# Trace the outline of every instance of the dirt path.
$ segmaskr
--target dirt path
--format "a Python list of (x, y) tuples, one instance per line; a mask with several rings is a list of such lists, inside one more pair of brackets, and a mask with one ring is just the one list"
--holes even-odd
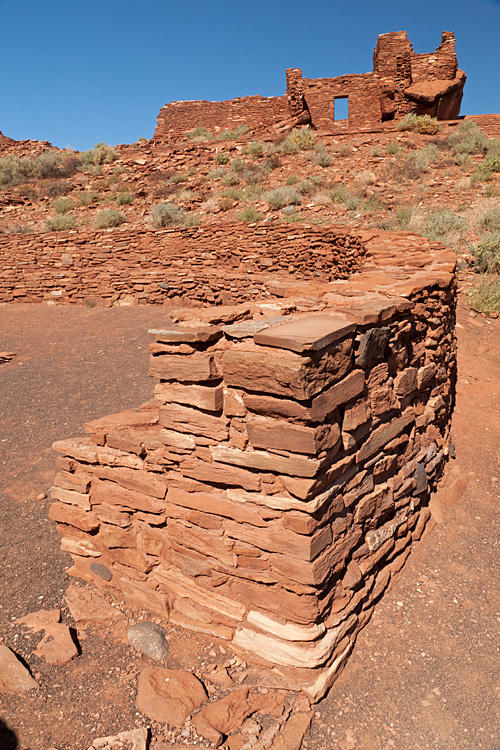
[[(399, 583), (381, 602), (370, 624), (362, 633), (346, 669), (327, 699), (317, 707), (318, 714), (303, 747), (348, 750), (425, 750), (500, 750), (500, 590), (499, 581), (500, 463), (500, 321), (469, 317), (466, 306), (460, 305), (458, 327), (460, 362), (457, 402), (453, 431), (457, 459), (450, 464), (449, 487), (439, 495), (436, 511), (443, 519), (412, 556)], [(12, 362), (0, 366), (0, 455), (1, 481), (0, 510), (0, 639), (33, 664), (33, 640), (10, 627), (11, 620), (41, 607), (60, 607), (68, 581), (64, 573), (69, 561), (59, 549), (59, 537), (47, 516), (48, 502), (34, 499), (49, 486), (54, 475), (52, 441), (81, 433), (83, 422), (126, 407), (136, 407), (152, 394), (152, 383), (147, 376), (147, 328), (161, 324), (167, 314), (160, 308), (100, 308), (5, 305), (0, 306), (0, 349), (18, 352)], [(52, 745), (61, 750), (85, 750), (94, 737), (129, 728), (142, 719), (135, 713), (135, 674), (124, 640), (90, 634), (82, 656), (68, 665), (48, 669), (39, 659), (34, 667), (45, 686), (33, 699), (0, 698), (0, 750), (3, 721), (13, 733), (4, 750), (46, 750)], [(456, 499), (468, 479), (464, 494)]]

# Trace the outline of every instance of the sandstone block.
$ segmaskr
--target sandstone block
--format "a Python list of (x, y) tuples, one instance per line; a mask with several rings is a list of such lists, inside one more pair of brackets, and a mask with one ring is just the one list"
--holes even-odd
[(331, 315), (317, 314), (301, 318), (293, 318), (288, 322), (259, 331), (253, 336), (256, 344), (286, 349), (301, 353), (321, 349), (355, 332), (355, 325), (342, 318)]
[[(92, 504), (98, 506), (100, 514), (108, 517), (110, 522), (115, 522), (112, 520), (114, 516), (108, 512), (104, 506), (116, 506), (120, 514), (117, 518), (122, 518), (122, 508), (129, 508), (133, 510), (139, 510), (151, 513), (161, 513), (164, 509), (164, 501), (152, 496), (121, 486), (115, 482), (94, 478), (90, 493)], [(116, 525), (122, 525), (122, 523)]]
[(170, 488), (167, 493), (167, 501), (173, 504), (188, 508), (229, 518), (237, 522), (248, 523), (257, 527), (265, 527), (266, 523), (260, 514), (254, 510), (245, 507), (241, 503), (233, 502), (221, 494), (212, 494), (197, 492), (186, 492), (179, 489)]
[(25, 695), (35, 688), (38, 688), (38, 684), (31, 676), (29, 672), (11, 650), (6, 646), (0, 643), (0, 693), (8, 693), (12, 694)]
[(182, 463), (181, 469), (184, 475), (203, 483), (219, 484), (225, 486), (241, 487), (245, 490), (254, 491), (258, 492), (261, 488), (261, 481), (260, 477), (257, 473), (221, 462), (216, 462), (210, 463), (193, 458), (186, 458)]
[(120, 586), (126, 601), (132, 608), (136, 608), (159, 615), (167, 621), (169, 617), (169, 611), (165, 595), (160, 592), (154, 590), (144, 583), (128, 580), (122, 577), (120, 580)]
[(149, 413), (143, 412), (137, 412), (130, 410), (113, 414), (88, 422), (84, 424), (84, 430), (93, 434), (99, 434), (106, 433), (113, 430), (123, 430), (131, 428), (138, 428), (150, 425), (154, 420), (154, 416)]
[(206, 701), (208, 697), (202, 683), (192, 673), (166, 669), (159, 667), (148, 667), (139, 674), (136, 703), (139, 710), (151, 719), (171, 726), (182, 727), (188, 715), (198, 708)]
[(49, 518), (59, 523), (67, 524), (85, 532), (95, 532), (99, 527), (99, 521), (93, 512), (87, 512), (75, 506), (58, 502), (54, 502), (49, 509)]
[(59, 471), (54, 480), (54, 486), (55, 486), (64, 490), (68, 490), (83, 494), (87, 494), (89, 490), (91, 477), (86, 473), (81, 472), (71, 473), (68, 471)]
[(413, 408), (408, 408), (401, 417), (383, 424), (372, 432), (367, 440), (366, 440), (357, 454), (356, 460), (360, 463), (366, 460), (392, 440), (398, 436), (402, 431), (415, 421), (415, 414)]
[[(163, 499), (166, 493), (168, 484), (166, 478), (152, 471), (139, 470), (135, 470), (127, 468), (102, 466), (98, 468), (94, 469), (94, 474), (101, 479), (105, 479), (116, 483), (122, 487), (131, 491), (147, 495), (154, 498)], [(145, 508), (140, 510), (149, 510)]]
[(160, 425), (168, 430), (172, 430), (190, 435), (200, 435), (218, 441), (226, 440), (228, 436), (228, 420), (224, 417), (218, 417), (196, 409), (177, 404), (167, 404), (160, 408), (159, 421)]
[(183, 343), (203, 343), (212, 342), (221, 337), (222, 333), (221, 328), (214, 326), (187, 327), (174, 325), (168, 328), (156, 329), (149, 329), (148, 333), (154, 337), (156, 341), (161, 342), (174, 344)]
[(271, 454), (260, 451), (242, 451), (234, 449), (219, 447), (212, 447), (210, 450), (214, 459), (222, 463), (264, 471), (302, 477), (311, 477), (315, 476), (320, 466), (320, 462), (316, 460), (297, 455), (293, 456), (283, 456), (276, 454)]
[(359, 396), (363, 391), (365, 383), (364, 371), (360, 370), (355, 370), (348, 375), (341, 381), (317, 396), (312, 401), (311, 406), (309, 411), (310, 417), (313, 421), (321, 421), (330, 414), (339, 406)]
[(316, 428), (290, 424), (282, 420), (255, 418), (246, 424), (247, 431), (250, 442), (254, 448), (282, 450), (284, 447), (292, 453), (315, 455), (324, 450), (329, 450), (339, 443), (340, 435), (340, 430), (337, 424), (326, 425)]
[(168, 526), (168, 533), (170, 542), (174, 542), (181, 546), (193, 549), (208, 557), (219, 561), (227, 566), (234, 567), (236, 562), (234, 554), (232, 550), (234, 544), (227, 540), (222, 538), (220, 533), (208, 531), (191, 525), (176, 519), (170, 519)]
[(222, 410), (224, 402), (224, 394), (222, 385), (212, 387), (197, 385), (185, 385), (174, 383), (160, 383), (155, 386), (155, 394), (156, 398), (164, 403), (174, 403), (186, 405), (207, 411), (212, 411), (217, 412)]
[(202, 354), (180, 355), (167, 354), (165, 355), (151, 355), (150, 359), (149, 376), (163, 380), (185, 382), (183, 383), (209, 381), (220, 378), (213, 355), (209, 354)]
[(85, 494), (71, 490), (63, 489), (55, 486), (51, 488), (51, 499), (54, 501), (58, 501), (76, 506), (86, 511), (91, 509), (91, 506), (89, 494), (85, 493)]

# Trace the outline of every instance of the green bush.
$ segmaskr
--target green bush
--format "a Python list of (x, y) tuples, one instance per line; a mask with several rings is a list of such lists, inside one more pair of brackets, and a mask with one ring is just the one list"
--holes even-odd
[(289, 141), (297, 146), (301, 150), (309, 150), (315, 147), (315, 134), (308, 125), (303, 127), (293, 129), (287, 139)]
[(187, 133), (186, 136), (189, 140), (198, 141), (208, 140), (212, 140), (213, 136), (211, 132), (208, 128), (201, 126), (197, 126)]
[(325, 168), (334, 165), (334, 160), (331, 155), (327, 152), (326, 148), (322, 144), (315, 148), (316, 152), (314, 158), (314, 163), (320, 166)]
[(79, 159), (74, 157), (65, 157), (57, 152), (46, 151), (34, 158), (28, 157), (18, 157), (11, 155), (0, 158), (0, 187), (6, 187), (27, 182), (33, 180), (54, 178), (53, 179), (68, 177), (74, 174), (80, 164)]
[(178, 226), (184, 224), (185, 215), (185, 211), (174, 204), (168, 203), (162, 203), (153, 206), (149, 214), (147, 221), (148, 226), (155, 229), (159, 229), (172, 226)]
[(484, 160), (483, 164), (485, 169), (492, 173), (496, 173), (500, 172), (500, 154), (488, 154)]
[(387, 154), (390, 155), (394, 155), (398, 154), (401, 149), (401, 147), (396, 143), (392, 142), (388, 144), (387, 143), (386, 150)]
[(234, 140), (238, 138), (247, 133), (249, 129), (246, 124), (242, 124), (234, 130), (230, 130), (228, 129), (220, 132), (216, 135), (217, 140)]
[(6, 229), (6, 234), (29, 234), (34, 233), (34, 228), (28, 225), (12, 225)]
[(233, 201), (242, 201), (242, 191), (233, 187), (229, 187), (221, 192), (222, 197), (229, 198)]
[(94, 202), (98, 197), (97, 193), (90, 191), (86, 191), (79, 193), (76, 197), (76, 206), (87, 206)]
[(331, 199), (333, 203), (340, 204), (346, 204), (349, 199), (351, 198), (351, 194), (347, 187), (343, 185), (339, 185), (332, 190), (330, 194)]
[(252, 223), (257, 222), (262, 218), (262, 214), (252, 206), (247, 206), (237, 213), (237, 217), (239, 221)]
[(484, 238), (475, 246), (471, 248), (471, 252), (474, 258), (474, 265), (477, 270), (484, 273), (489, 272), (493, 272), (500, 273), (500, 232), (496, 232)]
[(401, 206), (395, 210), (395, 217), (396, 223), (399, 229), (404, 230), (408, 230), (412, 224), (414, 220), (415, 214), (415, 210), (414, 206), (409, 205), (405, 206)]
[(68, 198), (60, 197), (62, 198), (57, 198), (51, 203), (57, 215), (58, 214), (65, 214), (69, 212), (73, 206), (73, 201)]
[(295, 175), (291, 175), (287, 177), (286, 181), (286, 185), (291, 186), (296, 184), (299, 182), (299, 178)]
[(219, 168), (208, 171), (206, 177), (208, 180), (212, 180), (219, 179), (224, 176), (225, 172), (226, 171), (222, 168)]
[(245, 152), (249, 155), (254, 158), (259, 158), (263, 153), (264, 147), (262, 143), (256, 141), (252, 141), (246, 146)]
[(183, 226), (186, 227), (191, 227), (198, 226), (200, 222), (200, 216), (194, 213), (187, 213), (184, 218), (183, 222)]
[(229, 155), (224, 152), (220, 152), (216, 154), (215, 159), (214, 159), (216, 163), (220, 165), (224, 165), (228, 163), (230, 159)]
[(500, 230), (500, 207), (494, 207), (486, 210), (483, 216), (480, 221), (480, 225), (482, 229), (495, 232)]
[(264, 172), (259, 166), (255, 165), (251, 165), (243, 171), (242, 176), (244, 180), (247, 184), (256, 184), (262, 181)]
[(266, 156), (262, 161), (260, 167), (264, 173), (268, 173), (282, 166), (282, 162), (278, 157), (274, 156)]
[(288, 138), (286, 138), (280, 143), (278, 147), (278, 151), (284, 154), (289, 155), (299, 153), (300, 149), (299, 145)]
[(428, 214), (425, 221), (423, 234), (433, 241), (439, 241), (444, 242), (451, 233), (463, 231), (467, 227), (466, 222), (462, 217), (458, 216), (452, 211), (448, 209), (438, 209)]
[(169, 182), (173, 184), (178, 184), (186, 182), (188, 179), (187, 175), (179, 173), (178, 173), (171, 176)]
[(448, 138), (447, 143), (450, 148), (454, 151), (455, 155), (462, 154), (470, 154), (485, 153), (486, 147), (487, 139), (483, 132), (475, 123), (467, 121), (463, 121), (459, 126), (456, 132), (452, 133)]
[(297, 191), (293, 188), (288, 186), (283, 186), (264, 192), (262, 197), (272, 208), (277, 209), (293, 204), (300, 205), (301, 201), (301, 197)]
[(231, 163), (231, 167), (234, 171), (235, 172), (242, 172), (244, 171), (246, 167), (246, 163), (245, 162), (242, 158), (238, 156), (238, 157), (234, 158)]
[(128, 205), (132, 204), (134, 200), (134, 196), (132, 193), (128, 192), (123, 192), (125, 193), (120, 193), (116, 196), (115, 200), (118, 205)]
[(408, 113), (402, 120), (396, 124), (396, 129), (400, 131), (408, 131), (423, 134), (433, 135), (439, 132), (440, 127), (436, 119), (428, 115), (417, 115), (414, 113)]
[(240, 179), (239, 175), (233, 172), (229, 172), (224, 176), (222, 181), (224, 185), (229, 186), (234, 186), (239, 184), (240, 183)]
[(104, 142), (100, 142), (94, 146), (95, 147), (79, 154), (81, 162), (84, 166), (96, 166), (111, 163), (117, 159), (119, 155), (117, 150)]
[(118, 226), (127, 221), (125, 214), (113, 209), (105, 210), (99, 212), (94, 219), (94, 227), (101, 229), (110, 228)]
[(500, 312), (500, 277), (497, 276), (485, 277), (470, 293), (470, 306), (475, 311), (489, 315), (495, 312)]
[(76, 224), (74, 216), (70, 214), (62, 214), (46, 219), (44, 227), (46, 232), (59, 231), (64, 231), (69, 230), (75, 228)]

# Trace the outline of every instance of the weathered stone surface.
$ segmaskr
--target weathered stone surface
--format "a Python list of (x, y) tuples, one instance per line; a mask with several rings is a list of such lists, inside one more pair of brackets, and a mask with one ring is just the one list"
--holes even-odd
[(180, 404), (166, 404), (160, 408), (159, 423), (163, 428), (193, 435), (200, 435), (218, 441), (222, 441), (228, 438), (228, 423), (226, 418), (208, 414), (200, 410), (191, 408)]
[(364, 333), (360, 337), (358, 350), (355, 361), (357, 366), (363, 369), (367, 369), (384, 356), (385, 350), (390, 337), (390, 327), (384, 327), (382, 328), (373, 328)]
[(166, 620), (168, 620), (169, 614), (169, 610), (166, 596), (160, 592), (142, 583), (124, 578), (120, 578), (120, 586), (123, 592), (126, 602), (132, 607), (159, 615)]
[(261, 530), (245, 524), (227, 521), (226, 532), (232, 538), (247, 542), (267, 551), (282, 553), (296, 556), (304, 560), (311, 561), (333, 540), (330, 527), (326, 526), (317, 530), (314, 534), (307, 536), (300, 534), (296, 534), (289, 530), (277, 527), (270, 527)]
[(220, 485), (240, 487), (250, 491), (259, 491), (261, 488), (261, 480), (259, 475), (255, 472), (236, 466), (231, 466), (222, 461), (209, 463), (201, 460), (188, 458), (182, 462), (182, 471), (184, 475), (204, 483)]
[(61, 623), (49, 623), (44, 627), (45, 633), (43, 638), (38, 645), (34, 653), (38, 656), (43, 657), (47, 664), (56, 665), (61, 665), (69, 662), (79, 654), (78, 649), (74, 641), (69, 627)]
[(201, 706), (207, 699), (207, 694), (202, 683), (191, 673), (157, 667), (146, 667), (139, 676), (136, 703), (139, 710), (154, 721), (180, 728), (184, 723), (188, 715)]
[(95, 739), (87, 750), (147, 750), (148, 742), (148, 731), (146, 727), (142, 727), (133, 730), (121, 732), (114, 735)]
[(296, 712), (292, 713), (286, 722), (279, 735), (274, 741), (269, 750), (300, 750), (304, 738), (311, 724), (314, 714), (314, 710), (303, 712)]
[(130, 626), (127, 630), (127, 634), (130, 645), (138, 652), (156, 660), (163, 660), (168, 657), (169, 649), (165, 629), (161, 626), (153, 622), (146, 621)]
[(265, 471), (272, 471), (293, 476), (314, 477), (320, 466), (319, 461), (301, 456), (297, 455), (289, 456), (283, 456), (276, 454), (270, 454), (260, 451), (243, 451), (234, 449), (219, 447), (213, 447), (210, 452), (215, 460), (224, 463)]
[(59, 471), (54, 480), (54, 486), (66, 490), (71, 490), (83, 494), (87, 494), (90, 486), (90, 482), (91, 478), (89, 474), (82, 472), (73, 473), (66, 471)]
[(355, 370), (348, 375), (341, 381), (317, 396), (313, 399), (309, 411), (310, 418), (314, 421), (320, 421), (326, 418), (330, 414), (339, 406), (353, 399), (362, 393), (365, 383), (364, 371), (360, 370)]
[(114, 619), (119, 619), (124, 617), (123, 613), (119, 610), (113, 607), (105, 600), (94, 592), (82, 587), (78, 587), (74, 585), (70, 585), (66, 591), (65, 598), (73, 618), (78, 623), (84, 623), (96, 621), (108, 621)]
[(96, 548), (94, 544), (89, 539), (75, 538), (64, 536), (61, 541), (61, 550), (74, 554), (86, 557), (99, 557), (101, 554), (100, 550)]
[(293, 318), (288, 322), (259, 331), (254, 336), (254, 340), (257, 344), (291, 350), (299, 353), (322, 349), (331, 344), (353, 333), (355, 329), (355, 325), (332, 315), (311, 315), (303, 318)]
[[(124, 508), (152, 513), (161, 513), (164, 508), (164, 504), (163, 500), (123, 486), (115, 482), (102, 480), (94, 478), (92, 484), (90, 495), (92, 504), (97, 506), (97, 511), (106, 518), (106, 505), (118, 506), (120, 509), (120, 515), (116, 516), (111, 516), (107, 513), (107, 517), (110, 523), (120, 519), (124, 522), (126, 519), (121, 514)], [(165, 482), (164, 486), (166, 494), (167, 486)], [(122, 523), (118, 524), (114, 524), (122, 527)]]
[(204, 410), (217, 412), (222, 410), (224, 402), (223, 386), (219, 385), (212, 387), (196, 385), (185, 385), (174, 383), (158, 383), (155, 388), (155, 394), (156, 398), (164, 403), (174, 402), (172, 403), (182, 404)]
[(75, 506), (59, 502), (55, 502), (50, 506), (49, 513), (49, 518), (59, 523), (67, 524), (83, 531), (88, 532), (95, 532), (99, 527), (100, 523), (96, 516), (91, 512), (86, 512)]
[[(144, 494), (153, 498), (163, 499), (167, 491), (168, 483), (164, 476), (158, 474), (150, 471), (142, 470), (136, 470), (125, 467), (114, 467), (102, 466), (93, 470), (100, 479), (106, 479), (116, 483), (122, 487), (131, 491)], [(137, 509), (149, 511), (149, 508), (139, 508)], [(129, 505), (126, 503), (117, 503), (123, 505)], [(92, 491), (94, 488), (94, 480), (92, 486)], [(132, 505), (129, 507), (136, 507)]]
[(178, 381), (182, 383), (189, 382), (200, 382), (213, 380), (218, 378), (219, 376), (213, 355), (207, 354), (175, 355), (170, 354), (168, 355), (151, 355), (150, 360), (149, 375), (167, 381)]
[(170, 488), (167, 494), (167, 498), (168, 502), (184, 507), (233, 519), (238, 522), (244, 522), (259, 527), (265, 527), (266, 523), (258, 512), (237, 502), (232, 502), (223, 495), (194, 492), (186, 492), (174, 488)]
[(173, 326), (169, 328), (153, 329), (149, 329), (148, 333), (154, 337), (156, 341), (168, 343), (203, 343), (215, 341), (222, 335), (222, 330), (216, 326), (206, 327), (195, 327)]
[(0, 693), (4, 693), (17, 694), (23, 696), (38, 687), (38, 683), (32, 678), (29, 672), (23, 665), (16, 656), (7, 646), (0, 644)]
[(193, 723), (198, 733), (218, 747), (225, 736), (231, 734), (241, 727), (244, 720), (256, 710), (249, 688), (243, 687), (232, 691), (229, 695), (213, 703), (205, 705), (193, 718)]
[(144, 412), (137, 412), (130, 410), (122, 412), (108, 415), (104, 417), (85, 423), (84, 426), (85, 431), (94, 434), (102, 434), (114, 430), (123, 430), (131, 428), (141, 428), (149, 425), (154, 421), (154, 417), (150, 413)]
[(282, 420), (255, 418), (246, 424), (248, 434), (251, 445), (256, 448), (282, 450), (284, 446), (288, 452), (315, 456), (323, 450), (329, 450), (339, 443), (340, 437), (340, 430), (337, 424), (323, 425), (318, 428), (314, 428), (290, 424)]
[(404, 412), (402, 416), (390, 422), (383, 424), (371, 433), (369, 437), (362, 446), (357, 455), (357, 460), (361, 462), (369, 458), (386, 444), (395, 438), (415, 420), (415, 415), (413, 409), (409, 408)]

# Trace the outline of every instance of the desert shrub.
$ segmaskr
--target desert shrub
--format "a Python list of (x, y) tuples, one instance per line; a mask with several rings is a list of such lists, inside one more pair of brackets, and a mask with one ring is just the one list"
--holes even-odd
[(287, 177), (286, 181), (286, 185), (291, 186), (296, 184), (299, 182), (299, 178), (295, 175), (291, 175)]
[(302, 222), (306, 221), (306, 219), (300, 212), (296, 212), (298, 213), (289, 214), (284, 217), (284, 221), (288, 223), (293, 223)]
[(241, 190), (233, 187), (230, 187), (221, 192), (222, 197), (228, 198), (234, 201), (242, 201), (242, 195)]
[(209, 170), (206, 176), (207, 179), (210, 180), (220, 179), (225, 174), (225, 170), (221, 168), (216, 168), (218, 169)]
[(278, 152), (289, 155), (299, 153), (300, 149), (299, 145), (287, 138), (280, 142), (277, 148)]
[(188, 179), (187, 175), (179, 173), (175, 174), (170, 177), (170, 182), (173, 184), (179, 184), (187, 181)]
[(267, 142), (263, 144), (263, 154), (266, 156), (273, 156), (279, 153), (280, 151), (279, 144), (271, 142)]
[(309, 150), (315, 147), (315, 134), (308, 125), (300, 128), (294, 128), (291, 132), (287, 139), (292, 143), (297, 145), (300, 150)]
[(257, 222), (262, 218), (262, 214), (256, 209), (252, 206), (247, 206), (237, 213), (237, 217), (239, 221), (252, 223)]
[(229, 210), (233, 208), (234, 202), (230, 197), (226, 196), (221, 196), (219, 199), (218, 203), (220, 210), (224, 211), (224, 212)]
[(54, 198), (66, 195), (72, 190), (72, 186), (66, 182), (62, 180), (56, 180), (58, 181), (51, 182), (44, 185), (43, 190), (43, 194), (47, 197)]
[(190, 166), (188, 170), (188, 176), (193, 176), (197, 174), (197, 168), (193, 166)]
[(278, 157), (274, 156), (266, 156), (262, 161), (260, 166), (263, 171), (267, 173), (276, 169), (282, 166), (282, 162)]
[(247, 133), (249, 129), (246, 124), (242, 124), (233, 130), (227, 129), (218, 133), (216, 137), (218, 141), (219, 140), (233, 140), (238, 138)]
[(454, 157), (455, 164), (461, 168), (461, 169), (465, 169), (469, 166), (470, 162), (470, 155), (466, 153), (457, 153)]
[(234, 172), (229, 172), (224, 176), (222, 181), (224, 185), (229, 186), (234, 186), (239, 184), (240, 183), (240, 179), (239, 175)]
[(487, 236), (470, 249), (474, 259), (474, 265), (476, 269), (481, 272), (493, 272), (500, 273), (500, 231)]
[(314, 163), (318, 165), (325, 168), (333, 165), (334, 161), (333, 157), (328, 153), (324, 145), (321, 144), (315, 147), (315, 154), (313, 159)]
[(258, 158), (262, 156), (264, 151), (264, 145), (260, 142), (256, 141), (252, 141), (246, 146), (245, 153), (249, 155), (253, 158)]
[(395, 212), (395, 221), (398, 228), (402, 230), (409, 230), (414, 224), (416, 216), (416, 211), (415, 206), (409, 205), (398, 207)]
[(148, 216), (147, 223), (151, 228), (158, 229), (171, 226), (178, 226), (183, 224), (185, 217), (185, 211), (181, 208), (171, 203), (162, 203), (153, 206)]
[(245, 162), (242, 158), (238, 156), (231, 161), (231, 168), (232, 168), (234, 172), (242, 172), (244, 171), (246, 167), (246, 163)]
[(494, 207), (485, 211), (480, 221), (480, 225), (482, 229), (489, 231), (500, 231), (500, 207)]
[(339, 149), (338, 155), (341, 157), (347, 157), (351, 155), (352, 153), (352, 147), (347, 144), (342, 144)]
[(433, 241), (439, 241), (443, 242), (448, 238), (451, 233), (460, 232), (466, 228), (466, 221), (451, 210), (447, 209), (438, 209), (428, 214), (425, 220), (423, 234)]
[(57, 215), (58, 214), (64, 214), (68, 213), (73, 206), (73, 201), (68, 198), (63, 197), (53, 200), (52, 205)]
[(383, 154), (382, 149), (379, 147), (381, 146), (376, 146), (371, 149), (371, 156), (375, 158), (381, 157)]
[(387, 143), (386, 150), (387, 154), (390, 155), (394, 155), (398, 154), (401, 149), (401, 147), (396, 143), (392, 142), (388, 144)]
[(246, 169), (245, 169), (242, 175), (244, 181), (248, 184), (255, 184), (259, 183), (262, 179), (264, 174), (261, 168), (255, 165), (251, 165)]
[(192, 189), (187, 188), (187, 189), (182, 190), (178, 193), (177, 198), (180, 201), (187, 201), (192, 200), (195, 196), (196, 195)]
[(257, 183), (250, 183), (243, 192), (243, 199), (246, 201), (251, 201), (258, 200), (262, 197), (263, 189), (261, 185)]
[(69, 230), (75, 228), (76, 224), (74, 216), (70, 214), (59, 214), (46, 220), (44, 225), (45, 231), (51, 232), (54, 231), (64, 231)]
[(201, 126), (197, 126), (187, 133), (186, 136), (189, 140), (198, 141), (208, 140), (212, 140), (213, 136), (211, 132), (208, 128)]
[(331, 199), (333, 203), (340, 204), (345, 204), (347, 200), (351, 197), (351, 194), (347, 187), (343, 185), (339, 185), (332, 190), (330, 194)]
[(493, 275), (485, 278), (471, 291), (469, 301), (470, 307), (475, 311), (489, 315), (495, 312), (500, 312), (500, 276)]
[(496, 173), (500, 172), (500, 154), (492, 154), (487, 155), (484, 160), (483, 163), (485, 169), (492, 173)]
[(184, 219), (183, 222), (183, 226), (186, 227), (191, 227), (198, 226), (200, 222), (200, 218), (198, 214), (192, 212), (186, 214)]
[(101, 229), (110, 228), (118, 226), (127, 221), (125, 214), (113, 209), (105, 210), (99, 212), (94, 219), (94, 227)]
[(177, 185), (168, 183), (161, 185), (157, 185), (151, 192), (151, 196), (155, 199), (164, 199), (168, 197), (177, 192)]
[(440, 127), (436, 119), (428, 115), (417, 115), (414, 113), (408, 113), (401, 121), (396, 124), (396, 129), (400, 131), (408, 131), (417, 133), (433, 135), (439, 132)]
[(484, 153), (486, 149), (486, 145), (487, 139), (482, 130), (474, 122), (463, 121), (459, 126), (456, 132), (452, 133), (448, 138), (447, 142), (449, 147), (453, 150), (455, 154), (470, 154)]
[(132, 193), (128, 192), (122, 192), (124, 193), (120, 193), (116, 196), (115, 200), (118, 205), (128, 205), (132, 204), (134, 200), (134, 196)]
[(74, 157), (64, 158), (59, 152), (45, 152), (34, 158), (28, 157), (18, 157), (11, 155), (0, 158), (0, 187), (6, 187), (26, 182), (31, 180), (46, 179), (55, 179), (70, 176), (75, 172), (77, 167), (80, 163), (78, 159)]
[(283, 186), (264, 192), (262, 197), (272, 208), (277, 209), (293, 204), (298, 205), (301, 203), (301, 196), (294, 188), (287, 186)]
[(76, 199), (75, 206), (87, 206), (96, 200), (98, 196), (95, 192), (91, 191), (85, 191), (77, 194)]
[(214, 159), (217, 164), (222, 165), (226, 164), (229, 162), (230, 158), (228, 154), (224, 152), (221, 152), (217, 153)]
[(91, 166), (99, 166), (99, 165), (111, 163), (117, 159), (119, 154), (115, 148), (109, 145), (104, 142), (100, 142), (94, 146), (95, 147), (79, 154), (82, 165), (86, 167)]
[(12, 225), (6, 229), (6, 234), (27, 234), (34, 233), (34, 227), (27, 225)]
[(489, 184), (485, 186), (483, 193), (486, 197), (500, 197), (500, 187), (497, 186), (492, 184)]

